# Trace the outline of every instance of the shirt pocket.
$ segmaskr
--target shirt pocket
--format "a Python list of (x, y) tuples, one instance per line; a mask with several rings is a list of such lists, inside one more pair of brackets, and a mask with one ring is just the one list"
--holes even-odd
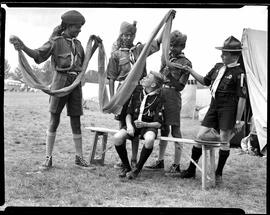
[(231, 74), (230, 75), (226, 75), (222, 80), (220, 85), (220, 89), (225, 90), (230, 90), (228, 91), (235, 90), (235, 86), (233, 78)]
[(119, 66), (122, 68), (126, 68), (130, 67), (130, 62), (128, 58), (126, 57), (122, 57), (124, 58), (120, 58), (119, 61)]
[(57, 56), (58, 64), (57, 66), (62, 69), (66, 68), (70, 68), (71, 66), (72, 60), (71, 53), (63, 53), (65, 54), (60, 54)]
[(127, 74), (131, 69), (131, 67), (129, 59), (126, 57), (122, 58), (120, 58), (119, 61), (119, 70), (120, 76), (126, 76)]
[(75, 65), (80, 67), (80, 65), (81, 67), (83, 63), (82, 58), (82, 53), (80, 52), (79, 51), (75, 57), (75, 64), (74, 62)]

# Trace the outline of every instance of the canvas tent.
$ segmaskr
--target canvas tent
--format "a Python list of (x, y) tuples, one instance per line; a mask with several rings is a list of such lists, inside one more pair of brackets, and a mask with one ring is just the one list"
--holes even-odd
[(247, 82), (249, 98), (249, 101), (253, 117), (258, 138), (261, 152), (262, 154), (266, 154), (267, 134), (267, 79), (268, 81), (267, 72), (267, 32), (258, 30), (250, 29), (244, 29), (242, 36), (242, 42), (244, 49), (242, 52), (243, 60), (246, 73)]

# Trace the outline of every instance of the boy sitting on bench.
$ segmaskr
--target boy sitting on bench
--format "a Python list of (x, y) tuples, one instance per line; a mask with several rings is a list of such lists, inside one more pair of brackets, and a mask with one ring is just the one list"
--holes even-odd
[[(123, 128), (116, 133), (113, 138), (113, 142), (116, 150), (123, 164), (123, 167), (119, 176), (121, 178), (127, 177), (129, 179), (133, 179), (137, 177), (151, 153), (152, 153), (154, 142), (157, 136), (158, 130), (162, 123), (163, 118), (162, 116), (163, 102), (161, 101), (160, 90), (163, 84), (163, 78), (161, 74), (156, 72), (151, 71), (148, 75), (141, 80), (141, 85), (137, 86), (132, 95), (127, 109), (126, 124)], [(128, 157), (125, 143), (126, 139), (131, 139), (135, 137), (138, 137), (144, 140), (144, 145), (141, 151), (139, 160), (137, 164), (133, 170), (131, 168)]]

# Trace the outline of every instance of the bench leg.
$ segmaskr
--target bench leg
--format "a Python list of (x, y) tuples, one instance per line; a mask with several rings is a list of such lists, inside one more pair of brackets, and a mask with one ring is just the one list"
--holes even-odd
[(104, 165), (105, 153), (103, 153), (101, 158), (97, 159), (95, 159), (95, 157), (97, 146), (99, 139), (100, 135), (102, 138), (102, 151), (105, 151), (106, 150), (107, 138), (108, 134), (103, 132), (95, 132), (94, 140), (91, 154), (90, 159), (90, 164), (97, 164)]
[(205, 190), (206, 188), (207, 172), (207, 153), (206, 148), (203, 144), (202, 146), (202, 190)]
[(214, 148), (210, 148), (209, 153), (210, 151), (210, 170), (211, 184), (210, 182), (211, 186), (211, 187), (215, 187), (215, 150)]

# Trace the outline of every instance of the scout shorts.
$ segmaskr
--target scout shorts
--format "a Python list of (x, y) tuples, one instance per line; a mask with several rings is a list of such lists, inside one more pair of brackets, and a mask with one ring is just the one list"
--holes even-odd
[[(133, 125), (135, 129), (134, 136), (132, 136), (128, 135), (128, 139), (132, 140), (133, 139), (135, 138), (133, 137), (139, 137), (139, 139), (144, 139), (144, 137), (143, 137), (146, 132), (151, 131), (155, 133), (155, 138), (156, 138), (158, 133), (158, 129), (154, 128), (144, 127), (146, 128), (139, 128), (139, 129), (137, 128)], [(122, 126), (124, 127), (122, 128), (126, 130), (127, 127), (126, 126)]]
[[(82, 91), (81, 84), (78, 85), (78, 86), (73, 89), (71, 93), (67, 95), (62, 97), (50, 96), (50, 104), (49, 111), (53, 113), (60, 114), (62, 111), (65, 105), (66, 105), (67, 111), (67, 115), (70, 116), (78, 116), (83, 115), (82, 102)], [(76, 76), (72, 76), (64, 74), (58, 73), (57, 74), (53, 83), (51, 87), (51, 89), (60, 89), (64, 87), (68, 86), (72, 84), (76, 78)]]
[(217, 94), (216, 99), (212, 98), (210, 106), (203, 120), (201, 125), (206, 127), (213, 128), (217, 128), (223, 130), (233, 129), (235, 125), (236, 118), (237, 108), (238, 99), (234, 96), (221, 94), (221, 95)]

